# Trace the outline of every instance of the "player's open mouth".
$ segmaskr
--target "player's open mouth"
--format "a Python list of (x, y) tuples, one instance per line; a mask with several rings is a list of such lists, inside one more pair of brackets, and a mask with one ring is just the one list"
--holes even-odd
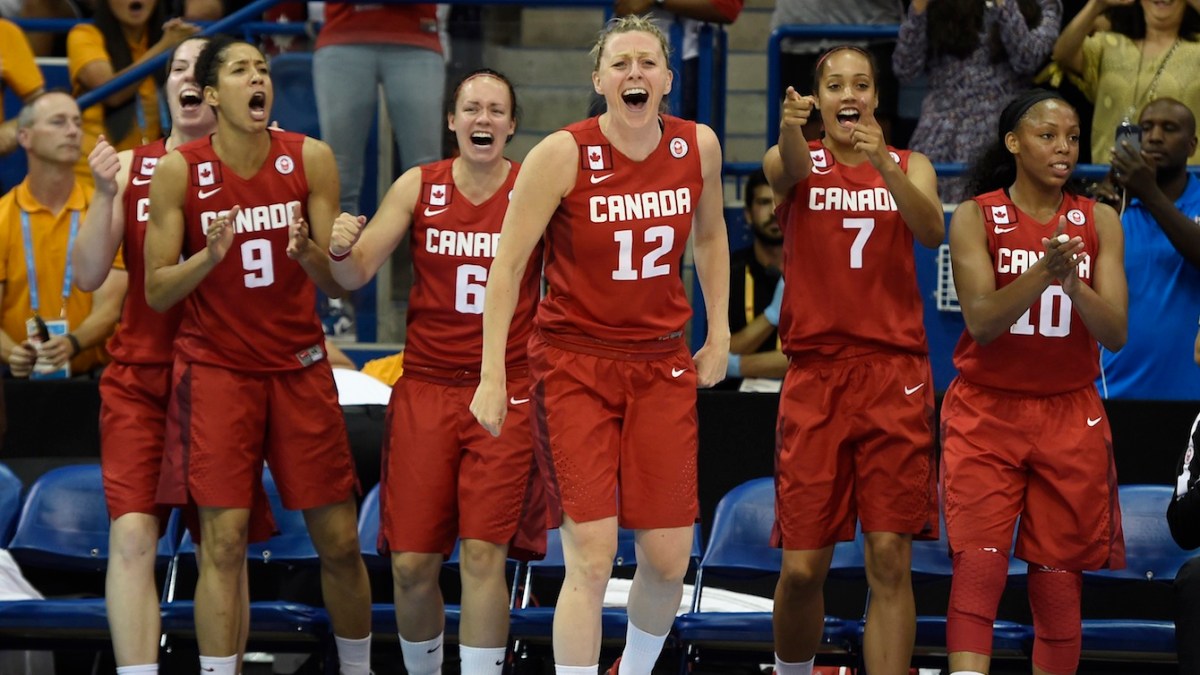
[(259, 120), (266, 118), (266, 94), (263, 92), (254, 92), (250, 99), (249, 106), (252, 118)]
[(633, 87), (621, 93), (622, 99), (629, 108), (636, 110), (640, 110), (644, 108), (649, 99), (649, 94), (646, 89), (639, 87)]
[(129, 4), (129, 10), (134, 13), (139, 12), (144, 8), (144, 4), (140, 0), (136, 0)]
[(471, 134), (470, 139), (471, 143), (478, 146), (491, 146), (494, 142), (494, 137), (490, 132), (476, 131)]
[(203, 100), (198, 90), (191, 88), (181, 90), (179, 97), (180, 108), (184, 111), (190, 111), (198, 108), (202, 105)]
[(1058, 175), (1062, 176), (1069, 177), (1073, 171), (1073, 166), (1067, 162), (1055, 162), (1050, 165), (1052, 170)]
[(851, 108), (843, 108), (837, 112), (837, 121), (839, 125), (849, 129), (859, 122), (861, 115), (857, 109)]

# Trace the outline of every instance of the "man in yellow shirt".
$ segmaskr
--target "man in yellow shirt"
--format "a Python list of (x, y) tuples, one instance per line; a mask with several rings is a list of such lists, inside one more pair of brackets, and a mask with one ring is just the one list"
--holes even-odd
[(25, 180), (0, 199), (0, 356), (18, 376), (28, 373), (39, 354), (27, 340), (26, 322), (36, 315), (48, 321), (66, 319), (66, 332), (51, 339), (40, 347), (40, 358), (57, 369), (70, 360), (72, 374), (86, 373), (101, 365), (104, 357), (103, 344), (117, 321), (124, 292), (123, 277), (111, 278), (92, 295), (71, 287), (69, 251), (91, 198), (91, 189), (77, 184), (73, 168), (80, 155), (81, 129), (80, 110), (72, 97), (62, 92), (48, 92), (27, 103), (18, 117), (17, 141), (27, 154), (29, 170)]
[[(5, 88), (9, 89), (24, 101), (28, 102), (44, 90), (44, 78), (35, 61), (31, 47), (22, 29), (8, 20), (0, 19), (0, 80)], [(16, 120), (3, 121), (3, 109), (0, 107), (0, 156), (8, 154), (17, 149), (16, 134)]]

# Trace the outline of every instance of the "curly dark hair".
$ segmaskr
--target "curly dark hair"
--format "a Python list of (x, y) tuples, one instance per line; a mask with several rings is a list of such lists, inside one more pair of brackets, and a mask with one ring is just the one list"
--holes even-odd
[[(998, 63), (1006, 60), (1006, 51), (999, 31), (993, 24), (986, 36), (982, 35), (984, 28), (985, 4), (979, 0), (931, 0), (928, 6), (928, 57), (932, 59), (944, 55), (960, 59), (968, 58), (981, 45), (981, 40), (986, 39), (991, 63)], [(1042, 7), (1036, 0), (1017, 0), (1018, 7), (1030, 29), (1038, 26), (1042, 19)]]

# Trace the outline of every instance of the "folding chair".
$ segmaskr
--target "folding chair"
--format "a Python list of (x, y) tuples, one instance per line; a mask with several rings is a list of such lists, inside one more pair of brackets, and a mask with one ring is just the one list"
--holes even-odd
[[(718, 504), (710, 537), (697, 573), (695, 597), (692, 611), (677, 618), (674, 628), (685, 658), (694, 662), (702, 662), (703, 651), (747, 651), (771, 653), (774, 647), (772, 612), (719, 612), (703, 611), (703, 591), (715, 580), (764, 580), (779, 576), (782, 562), (782, 551), (771, 546), (770, 537), (775, 515), (775, 492), (773, 478), (760, 478), (746, 482), (727, 493)], [(820, 653), (847, 658), (854, 648), (857, 631), (857, 621), (826, 616)], [(856, 555), (853, 543), (836, 546), (834, 556), (840, 570), (847, 574), (862, 566), (861, 555)], [(686, 661), (681, 664), (681, 673), (688, 665)]]
[[(1171, 592), (1171, 585), (1180, 568), (1193, 555), (1180, 549), (1171, 537), (1165, 516), (1167, 506), (1173, 495), (1173, 487), (1166, 485), (1120, 485), (1119, 492), (1126, 551), (1126, 568), (1121, 570), (1102, 570), (1084, 573), (1084, 592), (1101, 592), (1107, 594), (1127, 593), (1141, 596), (1166, 595)], [(1112, 662), (1121, 661), (1138, 663), (1159, 662), (1173, 662), (1176, 657), (1176, 640), (1173, 620), (1136, 618), (1096, 619), (1085, 618), (1083, 622), (1082, 659)]]
[[(110, 522), (104, 497), (100, 466), (96, 463), (55, 468), (40, 477), (31, 488), (8, 549), (26, 572), (36, 569), (99, 577), (107, 567)], [(104, 600), (101, 596), (75, 599), (53, 599), (0, 602), (0, 643), (21, 645), (21, 649), (39, 645), (54, 647), (66, 645), (92, 646), (108, 644), (110, 637)], [(175, 552), (174, 531), (168, 528), (168, 533), (160, 540), (156, 557), (159, 568), (165, 568)]]

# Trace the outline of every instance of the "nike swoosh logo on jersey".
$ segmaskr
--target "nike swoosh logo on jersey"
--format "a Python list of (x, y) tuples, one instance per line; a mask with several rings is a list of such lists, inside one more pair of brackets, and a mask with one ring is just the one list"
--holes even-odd
[(530, 398), (519, 399), (515, 397), (510, 397), (509, 403), (512, 405), (520, 405), (529, 402)]
[(832, 167), (823, 170), (817, 167), (813, 166), (812, 168), (812, 172), (818, 175), (826, 175), (832, 172)]
[(904, 386), (905, 395), (907, 396), (911, 395), (919, 390), (925, 386), (925, 383), (921, 383), (913, 387)]
[(138, 186), (142, 186), (150, 184), (151, 180), (150, 178), (146, 178), (134, 177), (131, 181), (133, 185)]
[(432, 209), (427, 206), (424, 210), (424, 217), (430, 217), (438, 215), (448, 210), (448, 206), (440, 209)]
[(1089, 417), (1087, 420), (1087, 424), (1089, 427), (1093, 427), (1097, 425), (1101, 421), (1102, 417), (1093, 418), (1095, 419)]
[(677, 378), (687, 371), (683, 369), (672, 368), (671, 374), (673, 378)]
[(591, 184), (595, 185), (600, 183), (612, 177), (615, 173), (611, 173), (603, 175), (592, 174), (590, 177)]
[(218, 187), (211, 190), (199, 190), (197, 194), (198, 198), (202, 200), (206, 199), (218, 193), (223, 187)]
[(998, 225), (994, 226), (994, 233), (998, 235), (1008, 233), (1018, 228), (1014, 227), (1003, 228)]

